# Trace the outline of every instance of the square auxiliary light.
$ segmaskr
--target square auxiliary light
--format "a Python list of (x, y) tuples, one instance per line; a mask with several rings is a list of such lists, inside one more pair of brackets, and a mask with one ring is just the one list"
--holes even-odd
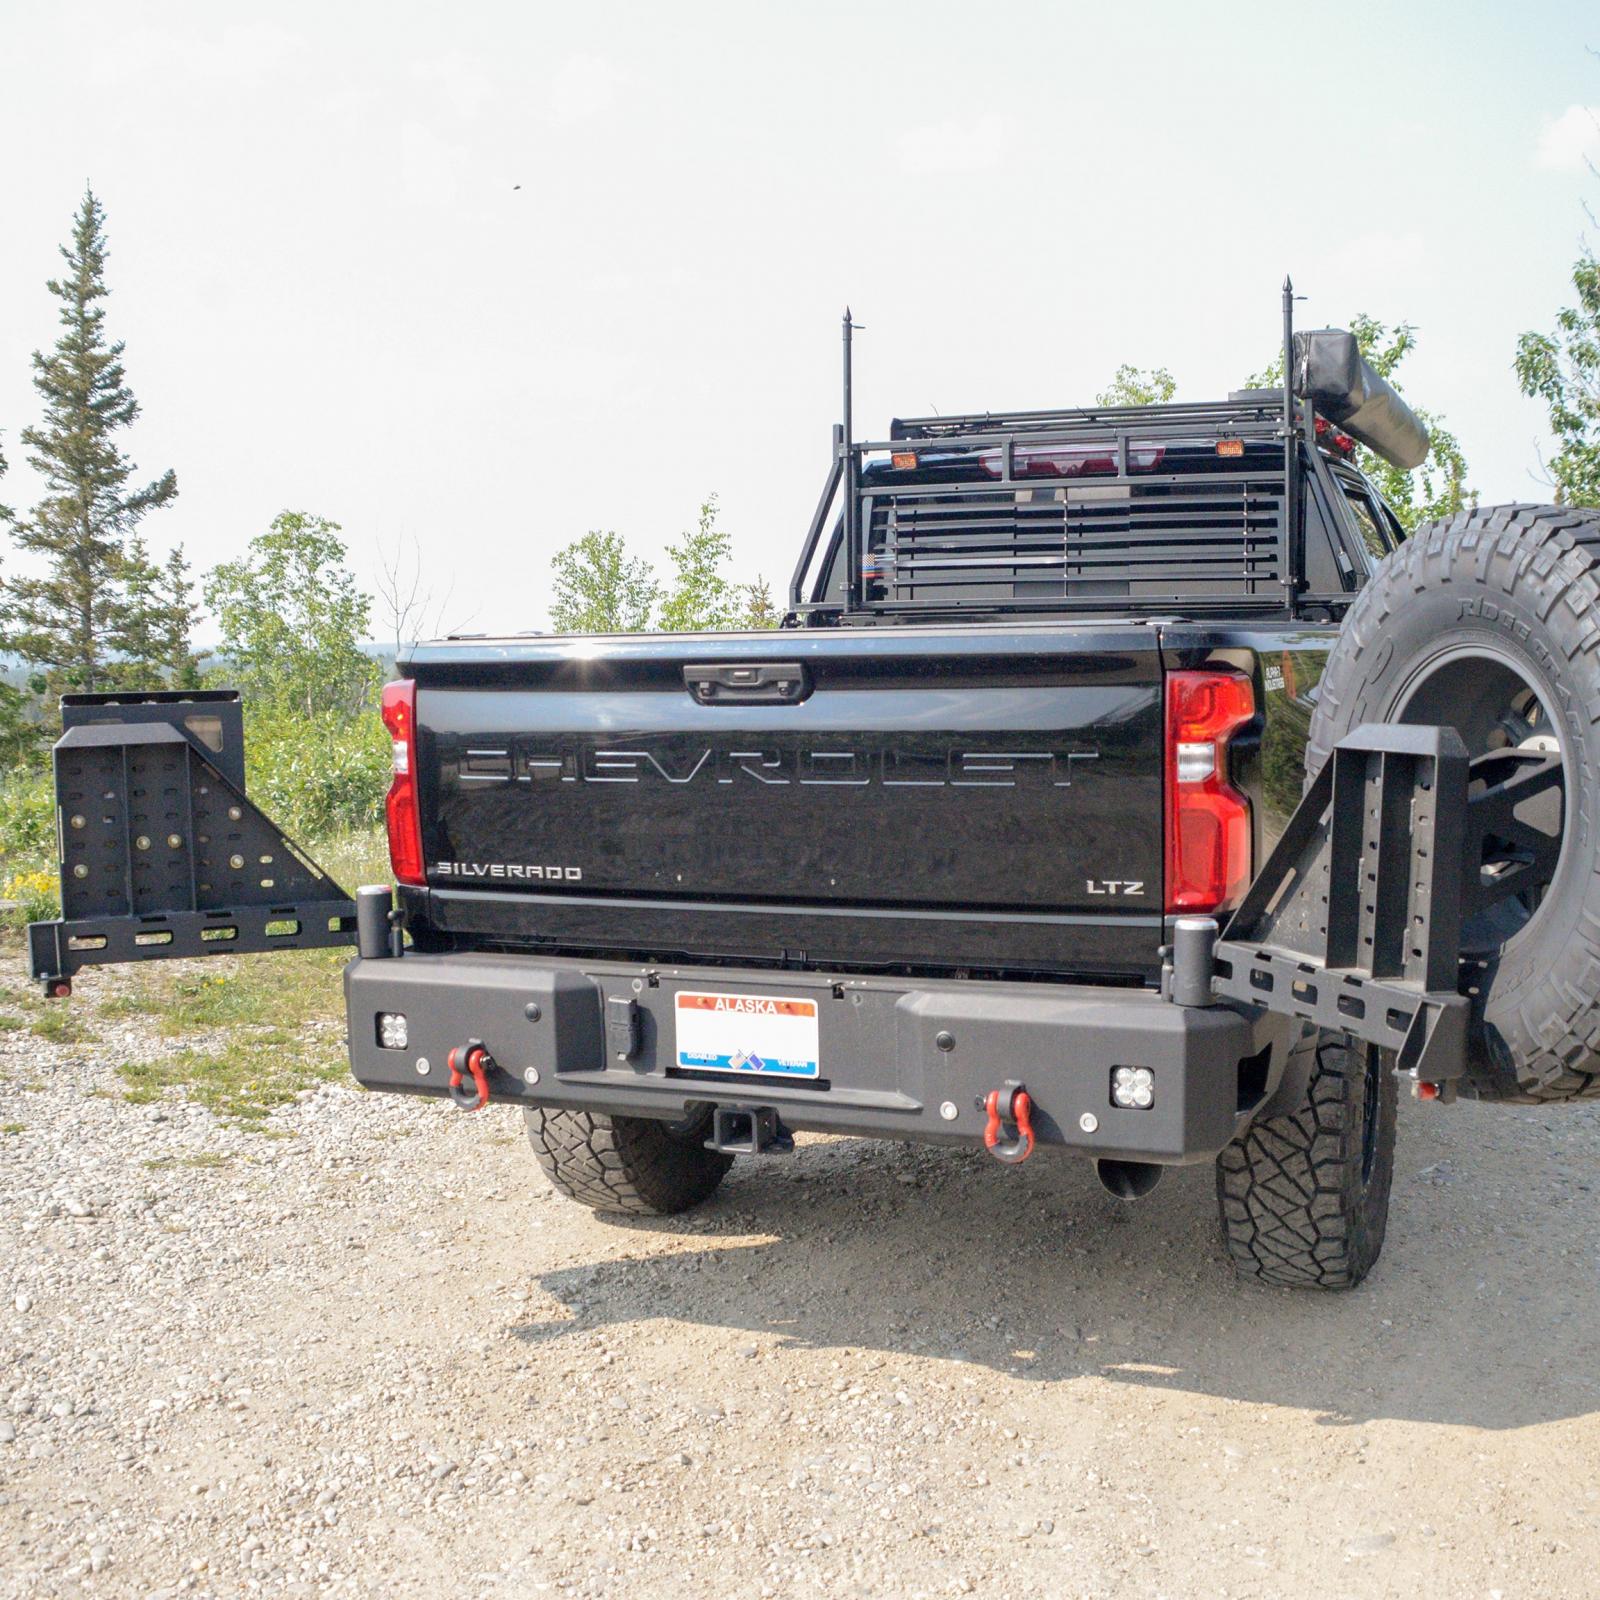
[(1112, 1069), (1111, 1082), (1111, 1101), (1117, 1107), (1127, 1109), (1149, 1109), (1153, 1104), (1153, 1073), (1150, 1068), (1119, 1066)]
[(408, 1048), (408, 1027), (406, 1015), (399, 1013), (378, 1013), (377, 1018), (378, 1042), (383, 1049), (402, 1050)]

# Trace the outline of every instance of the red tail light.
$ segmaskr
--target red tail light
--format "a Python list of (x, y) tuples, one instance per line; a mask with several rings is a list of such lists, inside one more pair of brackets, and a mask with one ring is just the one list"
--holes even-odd
[(386, 801), (386, 818), (391, 864), (397, 883), (423, 887), (425, 880), (419, 809), (416, 786), (415, 681), (401, 680), (384, 685), (380, 713), (393, 741), (393, 777)]
[(1235, 902), (1248, 882), (1251, 865), (1250, 802), (1228, 781), (1228, 742), (1256, 714), (1251, 680), (1239, 672), (1206, 670), (1173, 672), (1167, 676), (1167, 770), (1166, 909), (1172, 913), (1203, 913), (1226, 909)]

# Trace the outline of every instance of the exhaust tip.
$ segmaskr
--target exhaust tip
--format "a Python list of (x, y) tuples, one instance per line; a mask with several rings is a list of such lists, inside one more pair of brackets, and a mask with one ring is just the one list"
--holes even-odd
[(1108, 1193), (1121, 1200), (1130, 1202), (1144, 1197), (1151, 1193), (1163, 1176), (1164, 1167), (1159, 1164), (1115, 1159), (1099, 1159), (1095, 1164), (1097, 1177)]

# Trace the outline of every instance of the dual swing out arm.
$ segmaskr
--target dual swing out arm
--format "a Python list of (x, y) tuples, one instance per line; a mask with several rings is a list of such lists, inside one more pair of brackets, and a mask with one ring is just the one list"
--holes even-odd
[[(1365, 725), (1345, 738), (1319, 773), (1221, 936), (1206, 919), (1179, 919), (1166, 981), (1170, 996), (1181, 1004), (1231, 1003), (1289, 1015), (1392, 1051), (1399, 1070), (1447, 1098), (1468, 1067), (1473, 1002), (1459, 992), (1463, 917), (1486, 895), (1517, 891), (1515, 879), (1485, 889), (1479, 867), (1487, 834), (1515, 831), (1514, 808), (1529, 776), (1477, 783), (1459, 736), (1450, 728)], [(356, 902), (244, 796), (241, 708), (237, 692), (213, 692), (67, 697), (54, 761), (63, 916), (28, 928), (31, 972), (52, 996), (70, 993), (73, 974), (85, 966), (242, 952), (355, 945)], [(384, 935), (376, 916), (368, 943)]]
[(53, 756), (62, 917), (29, 925), (30, 972), (51, 997), (69, 994), (73, 975), (85, 966), (242, 952), (351, 945), (356, 942), (355, 906), (350, 896), (245, 796), (241, 704), (236, 690), (64, 696), (63, 731)]
[(1181, 1004), (1235, 1003), (1294, 1017), (1391, 1051), (1398, 1070), (1418, 1084), (1426, 1098), (1453, 1098), (1457, 1081), (1468, 1074), (1473, 1033), (1473, 1001), (1461, 992), (1463, 918), (1487, 895), (1516, 891), (1514, 880), (1485, 888), (1480, 867), (1486, 833), (1508, 828), (1506, 785), (1478, 781), (1458, 733), (1446, 727), (1366, 724), (1346, 736), (1314, 779), (1281, 838), (1220, 935), (1203, 919), (1179, 919), (1167, 981), (1170, 995)]

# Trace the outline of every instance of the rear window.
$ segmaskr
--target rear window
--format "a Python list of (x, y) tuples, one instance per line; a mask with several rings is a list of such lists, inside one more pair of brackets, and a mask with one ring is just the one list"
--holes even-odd
[(1359, 480), (1348, 478), (1341, 472), (1336, 475), (1366, 550), (1374, 562), (1382, 559), (1397, 546), (1391, 534), (1387, 518), (1372, 497), (1366, 485)]

